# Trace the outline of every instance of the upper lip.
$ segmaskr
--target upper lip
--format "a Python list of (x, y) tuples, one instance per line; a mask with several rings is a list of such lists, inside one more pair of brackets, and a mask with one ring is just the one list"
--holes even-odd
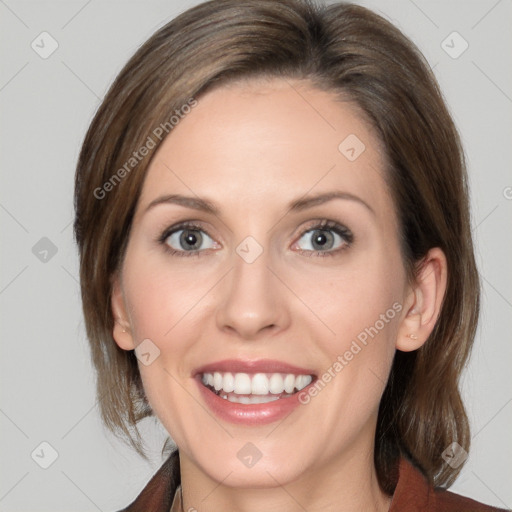
[(253, 360), (235, 359), (227, 359), (206, 364), (196, 369), (194, 373), (196, 375), (207, 373), (212, 373), (216, 371), (220, 372), (243, 373), (277, 373), (303, 375), (316, 375), (311, 369), (300, 367), (276, 360), (266, 359)]

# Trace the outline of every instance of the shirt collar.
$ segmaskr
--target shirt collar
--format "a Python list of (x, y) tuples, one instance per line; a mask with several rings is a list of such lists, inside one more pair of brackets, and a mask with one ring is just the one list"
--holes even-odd
[(436, 498), (434, 490), (420, 470), (416, 469), (407, 459), (401, 458), (399, 462), (399, 468), (398, 481), (393, 496), (389, 512), (397, 512), (406, 510), (409, 512), (414, 512), (428, 510), (436, 510)]
[[(428, 510), (435, 510), (436, 504), (436, 498), (434, 490), (422, 473), (417, 469), (406, 458), (401, 458), (398, 467), (398, 479), (389, 512), (401, 512), (405, 509), (409, 512), (418, 512)], [(179, 468), (174, 468), (178, 457), (171, 455), (149, 482), (137, 498), (124, 512), (137, 512), (145, 509), (148, 504), (153, 505), (155, 511), (170, 512), (182, 512), (182, 506), (181, 485), (177, 486), (171, 504), (172, 488), (170, 476)]]
[(182, 494), (181, 485), (180, 484), (176, 490), (172, 504), (169, 512), (183, 512), (182, 500), (181, 495)]

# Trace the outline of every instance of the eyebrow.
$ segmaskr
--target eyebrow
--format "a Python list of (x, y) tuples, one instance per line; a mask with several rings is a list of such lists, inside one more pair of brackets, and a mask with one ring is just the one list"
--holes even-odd
[[(375, 215), (373, 208), (361, 198), (351, 193), (339, 191), (331, 191), (333, 192), (322, 193), (305, 198), (302, 197), (291, 202), (288, 207), (288, 211), (293, 212), (297, 212), (320, 205), (335, 199), (349, 200), (359, 203)], [(216, 216), (220, 216), (220, 210), (212, 201), (198, 197), (186, 196), (178, 194), (172, 194), (159, 197), (151, 202), (145, 210), (145, 213), (155, 207), (162, 204), (174, 204), (188, 208), (212, 214)]]
[(347, 192), (337, 191), (331, 191), (333, 192), (322, 193), (305, 198), (301, 198), (291, 202), (289, 206), (290, 211), (301, 211), (330, 201), (336, 199), (338, 199), (354, 201), (362, 205), (375, 215), (375, 212), (371, 206), (358, 196)]

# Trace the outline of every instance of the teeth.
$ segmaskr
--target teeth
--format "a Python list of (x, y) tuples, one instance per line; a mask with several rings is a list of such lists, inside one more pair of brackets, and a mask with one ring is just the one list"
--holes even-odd
[(234, 377), (232, 373), (226, 373), (223, 378), (223, 382), (222, 389), (226, 392), (233, 392), (235, 383), (235, 381)]
[(221, 395), (221, 397), (231, 402), (235, 403), (252, 404), (256, 404), (267, 403), (272, 401), (279, 400), (279, 397), (270, 395), (264, 396), (253, 395), (249, 396), (244, 396), (246, 395), (240, 396), (231, 394), (229, 395)]
[(249, 375), (245, 373), (237, 373), (234, 377), (234, 393), (239, 394), (251, 394), (251, 379)]
[(258, 373), (253, 376), (252, 380), (252, 384), (251, 391), (253, 395), (267, 395), (269, 392), (269, 381), (265, 374), (261, 373)]
[(296, 377), (292, 374), (287, 374), (284, 380), (284, 388), (287, 393), (292, 393), (295, 387), (295, 383)]
[(275, 394), (280, 394), (285, 388), (283, 377), (279, 374), (273, 374), (270, 379), (269, 382), (269, 389), (270, 393)]
[(309, 376), (302, 375), (300, 375), (296, 377), (295, 384), (295, 388), (297, 388), (299, 390), (303, 389), (311, 381), (307, 381), (308, 377)]
[(213, 385), (215, 390), (218, 391), (222, 388), (223, 384), (223, 377), (220, 373), (216, 372), (213, 375)]
[[(240, 403), (263, 403), (269, 401), (268, 398), (277, 399), (280, 397), (273, 397), (269, 395), (280, 395), (283, 393), (291, 394), (304, 388), (312, 382), (312, 375), (303, 375), (272, 373), (273, 374), (258, 373), (254, 374), (240, 373), (233, 374), (228, 372), (224, 373), (220, 372), (202, 374), (202, 381), (204, 385), (212, 388), (221, 396), (227, 393), (238, 395), (253, 395), (249, 397), (226, 396), (226, 399)], [(264, 402), (252, 401), (258, 398), (264, 398)], [(241, 401), (246, 398), (252, 400), (249, 402)]]

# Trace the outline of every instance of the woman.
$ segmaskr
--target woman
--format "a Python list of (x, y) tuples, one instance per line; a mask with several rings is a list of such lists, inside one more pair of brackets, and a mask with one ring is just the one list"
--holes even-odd
[(444, 490), (455, 480), (469, 451), (469, 425), (457, 385), (474, 339), (479, 305), (479, 286), (471, 238), (465, 168), (460, 140), (429, 67), (413, 44), (387, 21), (364, 8), (348, 4), (318, 5), (301, 0), (215, 0), (190, 9), (157, 32), (140, 48), (117, 77), (88, 130), (77, 167), (75, 232), (80, 251), (82, 297), (87, 330), (97, 374), (102, 417), (108, 427), (121, 434), (144, 456), (137, 421), (156, 414), (177, 447), (127, 511), (255, 510), (484, 511), (492, 508)]

